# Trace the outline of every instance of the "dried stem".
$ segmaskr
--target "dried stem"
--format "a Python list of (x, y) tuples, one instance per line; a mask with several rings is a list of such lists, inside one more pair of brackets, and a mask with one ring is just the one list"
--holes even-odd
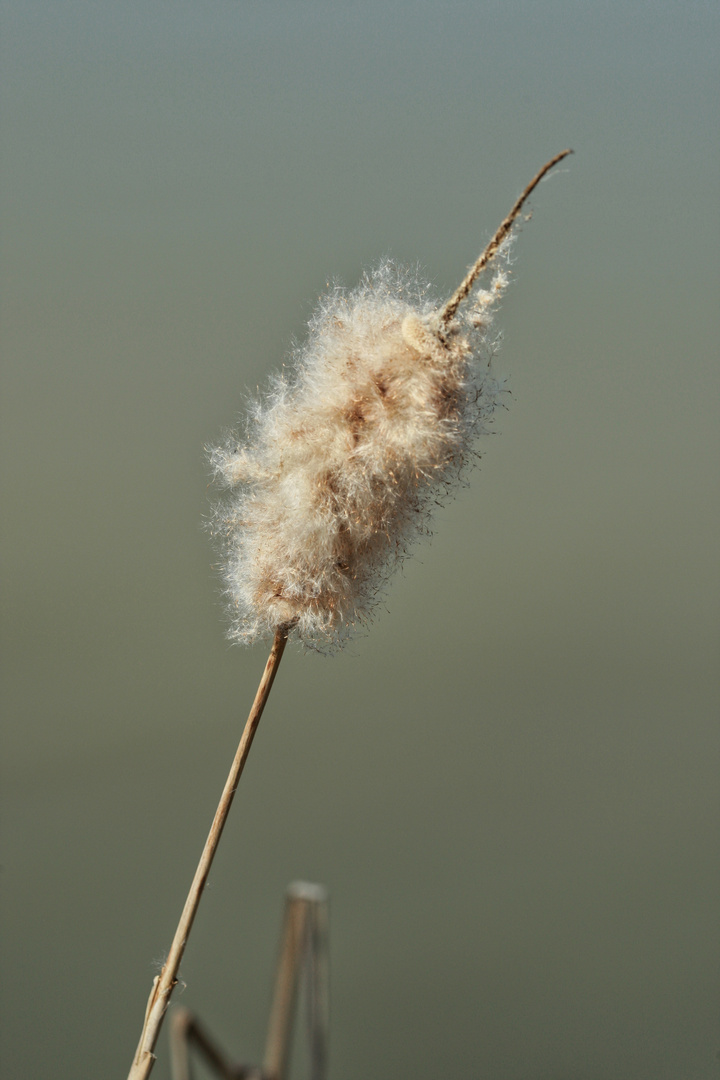
[(537, 186), (550, 170), (573, 151), (567, 148), (548, 161), (524, 190), (505, 219), (501, 224), (495, 234), (456, 291), (443, 308), (440, 314), (440, 325), (444, 328), (448, 327), (461, 303), (468, 295), (477, 278), (498, 252), (510, 232), (526, 201)]
[(177, 981), (178, 970), (211, 866), (251, 745), (287, 642), (288, 628), (284, 627), (276, 631), (272, 648), (248, 718), (185, 904), (168, 956), (161, 973), (154, 981), (147, 1007), (142, 1033), (129, 1075), (127, 1080), (144, 1080), (150, 1075), (155, 1059), (153, 1052), (170, 998)]
[(190, 1048), (194, 1048), (198, 1056), (202, 1057), (212, 1072), (223, 1080), (262, 1080), (261, 1070), (234, 1064), (230, 1061), (196, 1017), (189, 1010), (177, 1006), (169, 1016), (169, 1037), (172, 1080), (192, 1080)]
[(311, 1080), (325, 1080), (327, 1072), (328, 1017), (327, 894), (321, 886), (296, 881), (288, 889), (282, 939), (262, 1073), (265, 1080), (287, 1080), (299, 979), (304, 970), (307, 981), (308, 1009), (308, 1028)]

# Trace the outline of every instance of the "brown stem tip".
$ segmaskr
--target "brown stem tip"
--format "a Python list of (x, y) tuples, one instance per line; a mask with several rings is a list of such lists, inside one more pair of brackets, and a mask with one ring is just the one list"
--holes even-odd
[(468, 295), (476, 279), (496, 255), (510, 232), (526, 201), (545, 176), (561, 161), (574, 152), (570, 149), (566, 149), (555, 156), (546, 163), (524, 190), (490, 241), (461, 284), (442, 310), (440, 317), (440, 325), (445, 328), (450, 324), (459, 306)]

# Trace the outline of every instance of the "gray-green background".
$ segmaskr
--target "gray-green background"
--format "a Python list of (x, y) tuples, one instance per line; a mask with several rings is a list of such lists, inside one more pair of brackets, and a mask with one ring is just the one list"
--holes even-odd
[[(568, 144), (577, 155), (538, 191), (517, 248), (516, 278), (500, 318), (513, 399), (469, 486), (437, 519), (436, 534), (399, 576), (371, 632), (333, 661), (290, 649), (263, 721), (184, 962), (182, 996), (237, 1056), (261, 1056), (283, 891), (293, 877), (325, 882), (332, 899), (332, 1078), (486, 1077), (490, 1080), (716, 1080), (720, 1076), (718, 739), (717, 96), (718, 7), (712, 2), (487, 2), (255, 0), (5, 0), (2, 7), (5, 638), (3, 1078), (125, 1077), (153, 973), (168, 944), (266, 653), (227, 647), (212, 552), (201, 523), (211, 504), (203, 449), (236, 421), (245, 394), (277, 366), (330, 278), (352, 283), (381, 255), (422, 265), (441, 293), (449, 293), (536, 168)], [(165, 1037), (154, 1076), (169, 1077)]]

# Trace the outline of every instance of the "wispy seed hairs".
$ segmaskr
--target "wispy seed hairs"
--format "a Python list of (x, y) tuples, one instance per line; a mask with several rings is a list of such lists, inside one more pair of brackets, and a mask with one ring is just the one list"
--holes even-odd
[[(209, 452), (215, 474), (230, 490), (230, 498), (216, 510), (213, 526), (225, 552), (224, 582), (231, 613), (230, 638), (248, 643), (288, 626), (307, 645), (327, 651), (335, 649), (369, 619), (392, 573), (417, 538), (429, 532), (431, 509), (455, 489), (466, 464), (475, 454), (474, 441), (487, 430), (503, 388), (490, 368), (493, 311), (507, 284), (506, 262), (514, 224), (529, 193), (568, 150), (549, 162), (524, 192), (454, 296), (442, 307), (418, 278), (385, 261), (350, 293), (338, 287), (322, 299), (310, 322), (307, 340), (293, 355), (292, 375), (277, 375), (265, 396), (254, 403), (245, 443), (236, 437)], [(496, 268), (488, 289), (472, 289), (479, 275), (492, 262)]]

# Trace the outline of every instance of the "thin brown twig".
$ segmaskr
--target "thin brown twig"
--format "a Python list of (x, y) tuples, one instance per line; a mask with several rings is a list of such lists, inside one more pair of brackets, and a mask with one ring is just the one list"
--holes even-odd
[(205, 1061), (214, 1074), (222, 1080), (262, 1080), (261, 1069), (233, 1064), (202, 1024), (190, 1011), (180, 1006), (171, 1012), (169, 1018), (169, 1037), (171, 1074), (172, 1080), (192, 1080), (190, 1057), (191, 1048)]
[(494, 235), (459, 287), (440, 312), (440, 326), (447, 329), (461, 303), (466, 298), (478, 276), (496, 255), (510, 232), (526, 201), (537, 186), (550, 170), (574, 151), (566, 149), (548, 161), (523, 191), (508, 215), (503, 221)]
[(207, 839), (166, 960), (160, 975), (155, 978), (148, 1002), (143, 1028), (128, 1080), (147, 1080), (156, 1058), (153, 1052), (170, 998), (177, 981), (178, 970), (214, 857), (255, 734), (287, 642), (288, 628), (284, 627), (276, 631), (272, 648), (250, 712)]

